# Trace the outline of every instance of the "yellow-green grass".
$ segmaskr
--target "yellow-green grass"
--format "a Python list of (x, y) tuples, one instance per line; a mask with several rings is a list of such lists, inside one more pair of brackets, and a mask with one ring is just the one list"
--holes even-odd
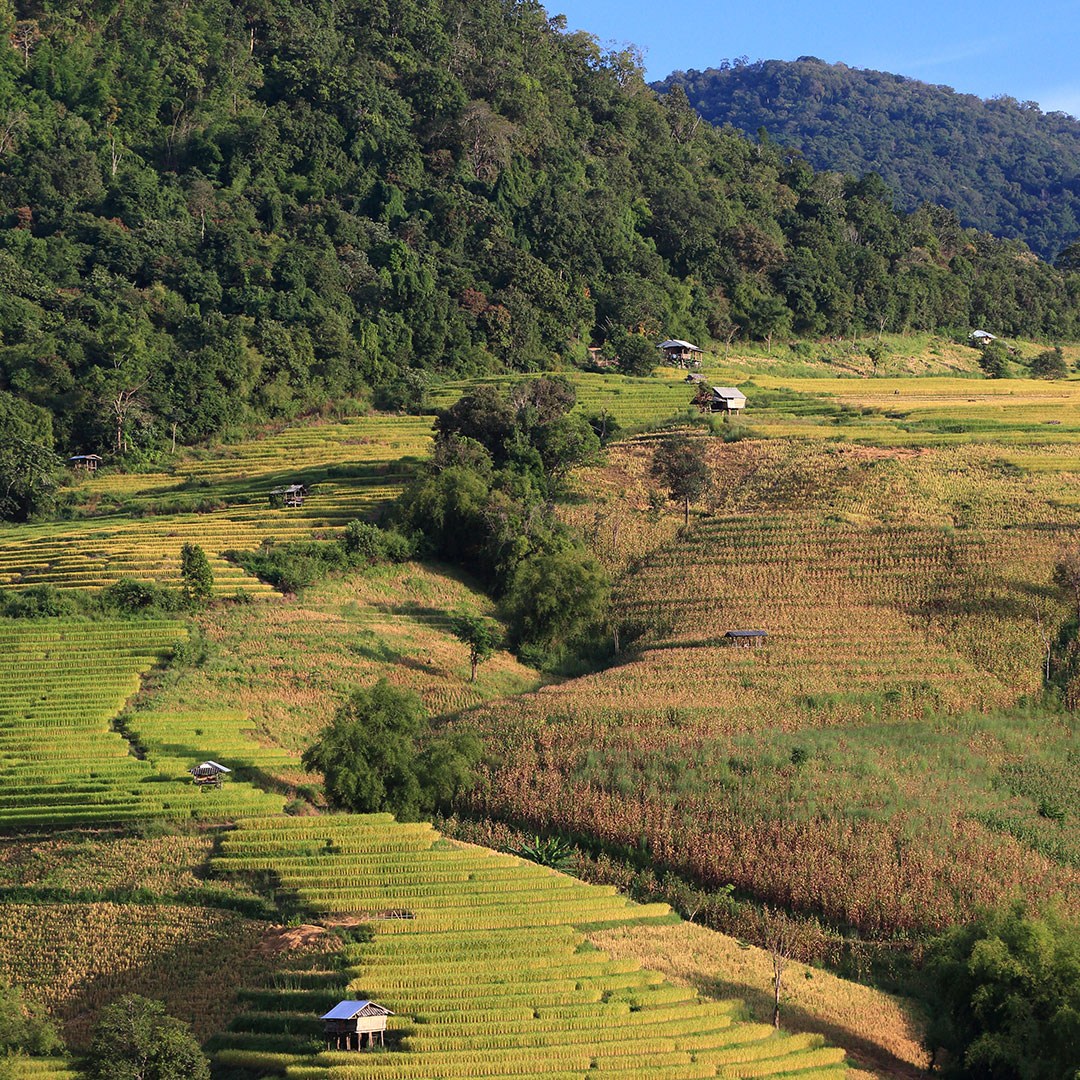
[(11, 1055), (4, 1061), (12, 1080), (78, 1080), (81, 1074), (68, 1059), (56, 1057), (46, 1058), (32, 1058), (19, 1055)]
[(111, 496), (148, 501), (167, 495), (185, 494), (243, 502), (266, 502), (266, 493), (274, 486), (295, 482), (333, 483), (335, 477), (348, 476), (372, 485), (399, 486), (409, 476), (411, 463), (425, 455), (431, 432), (430, 417), (364, 416), (335, 422), (301, 421), (278, 432), (231, 443), (217, 442), (204, 449), (180, 451), (168, 472), (127, 474), (107, 469), (92, 477), (73, 473), (71, 486), (82, 501)]
[[(664, 921), (666, 905), (636, 906), (606, 888), (591, 886), (518, 858), (444, 840), (427, 824), (403, 825), (376, 815), (248, 821), (223, 838), (214, 866), (218, 874), (272, 872), (303, 908), (327, 919), (370, 923), (372, 940), (346, 947), (344, 968), (296, 964), (267, 986), (245, 992), (249, 1007), (213, 1045), (217, 1062), (295, 1077), (345, 1078), (538, 1077), (636, 1076), (640, 1078), (797, 1075), (842, 1078), (844, 1051), (822, 1047), (820, 1037), (779, 1035), (770, 1026), (739, 1023), (737, 1001), (706, 1002), (631, 959), (615, 960), (587, 945), (581, 925)], [(393, 1010), (389, 1049), (360, 1055), (319, 1049), (318, 1015), (343, 997), (375, 1000)]]
[[(228, 711), (247, 718), (245, 725), (256, 731), (259, 743), (282, 746), (298, 755), (327, 721), (348, 691), (384, 676), (398, 686), (415, 691), (434, 714), (471, 707), (489, 698), (513, 695), (539, 686), (542, 678), (503, 649), (479, 666), (476, 682), (470, 682), (468, 650), (450, 633), (450, 616), (459, 609), (494, 617), (494, 603), (466, 578), (448, 568), (410, 563), (399, 566), (374, 567), (308, 588), (301, 598), (255, 605), (218, 606), (197, 617), (211, 645), (210, 659), (162, 686), (131, 721), (133, 727), (155, 722), (155, 717)], [(201, 725), (208, 738), (217, 731), (215, 725)]]
[[(188, 633), (178, 621), (106, 621), (93, 623), (45, 619), (5, 622), (0, 631), (0, 828), (36, 828), (54, 825), (105, 824), (150, 817), (223, 817), (280, 808), (282, 801), (245, 783), (233, 783), (221, 791), (203, 792), (193, 787), (185, 771), (199, 760), (205, 744), (192, 737), (188, 743), (153, 744), (145, 761), (135, 756), (131, 745), (114, 727), (113, 720), (140, 688), (141, 677), (154, 665), (163, 662)], [(238, 739), (224, 747), (224, 763), (246, 764), (251, 750), (241, 760), (230, 758)], [(177, 725), (176, 741), (192, 735)]]

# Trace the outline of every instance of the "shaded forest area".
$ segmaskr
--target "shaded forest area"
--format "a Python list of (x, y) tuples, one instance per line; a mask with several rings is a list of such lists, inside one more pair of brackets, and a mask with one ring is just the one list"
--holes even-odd
[(1080, 238), (1080, 121), (1060, 112), (1043, 113), (1036, 103), (1002, 96), (988, 100), (898, 75), (828, 63), (810, 56), (793, 61), (726, 62), (704, 71), (675, 72), (657, 86), (664, 91), (678, 85), (703, 117), (720, 126), (727, 124), (754, 136), (762, 128), (781, 145), (799, 148), (815, 168), (854, 174), (878, 173), (896, 193), (899, 207), (909, 212), (925, 201), (953, 209), (964, 224), (1007, 238), (1021, 239), (1043, 258), (1053, 260)]
[(875, 329), (992, 327), (999, 334), (1067, 338), (1080, 331), (1080, 276), (1058, 273), (1019, 244), (963, 230), (952, 212), (927, 207), (899, 217), (883, 183), (815, 173), (798, 154), (703, 125), (680, 93), (656, 98), (633, 51), (606, 52), (531, 0), (196, 0), (21, 0), (0, 9), (6, 47), (0, 48), (0, 389), (51, 414), (58, 449), (146, 454), (244, 425), (358, 399), (396, 408), (417, 400), (432, 372), (535, 370), (586, 359), (586, 346), (615, 332), (767, 340)]

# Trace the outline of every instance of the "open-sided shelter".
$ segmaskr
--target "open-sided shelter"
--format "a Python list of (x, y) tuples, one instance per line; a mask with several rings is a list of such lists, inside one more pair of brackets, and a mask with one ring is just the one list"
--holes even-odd
[(307, 489), (303, 484), (292, 484), (275, 487), (269, 491), (270, 504), (275, 507), (294, 508), (303, 507)]
[(701, 412), (720, 413), (733, 413), (738, 414), (746, 406), (747, 400), (745, 395), (735, 387), (701, 386), (691, 403), (697, 406)]
[(328, 1050), (359, 1050), (383, 1044), (388, 1015), (395, 1015), (388, 1009), (369, 1000), (346, 1000), (340, 1002), (320, 1018), (324, 1023), (324, 1031)]
[(657, 346), (662, 352), (668, 362), (677, 365), (698, 365), (703, 350), (690, 342), (680, 339), (668, 339)]
[(196, 785), (202, 787), (221, 787), (225, 776), (229, 774), (232, 770), (212, 760), (207, 760), (193, 767), (189, 771)]
[(97, 471), (103, 460), (99, 455), (93, 454), (82, 454), (70, 456), (67, 460), (68, 466), (77, 471), (84, 471), (91, 474)]

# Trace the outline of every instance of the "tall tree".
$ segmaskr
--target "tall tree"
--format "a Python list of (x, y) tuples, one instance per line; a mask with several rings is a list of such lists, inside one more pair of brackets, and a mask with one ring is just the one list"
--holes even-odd
[(688, 527), (690, 506), (704, 495), (711, 485), (712, 475), (705, 452), (706, 442), (700, 438), (691, 438), (683, 433), (666, 437), (656, 448), (650, 468), (651, 476), (666, 487), (672, 500), (682, 502), (684, 507), (684, 525)]

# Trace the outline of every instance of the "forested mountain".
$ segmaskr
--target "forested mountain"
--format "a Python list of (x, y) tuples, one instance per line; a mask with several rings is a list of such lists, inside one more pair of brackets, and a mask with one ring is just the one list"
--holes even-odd
[(268, 417), (285, 416), (374, 390), (385, 402), (409, 397), (426, 369), (460, 372), (549, 366), (556, 357), (585, 359), (585, 346), (616, 331), (717, 337), (986, 325), (1003, 334), (1073, 336), (1080, 325), (1080, 283), (1033, 258), (1022, 244), (964, 231), (950, 212), (929, 209), (898, 217), (882, 184), (814, 173), (800, 156), (701, 124), (680, 93), (657, 99), (630, 52), (607, 53), (531, 0), (22, 0), (4, 0), (0, 54), (0, 388), (51, 412), (60, 449), (154, 448)]
[(729, 124), (754, 136), (763, 127), (779, 144), (800, 148), (814, 167), (856, 174), (878, 172), (897, 193), (899, 207), (909, 211), (926, 201), (954, 209), (964, 224), (1005, 237), (1022, 239), (1041, 256), (1051, 260), (1080, 237), (1080, 121), (1060, 112), (1043, 113), (1035, 103), (1005, 96), (987, 100), (897, 75), (827, 63), (811, 56), (793, 61), (724, 62), (717, 68), (672, 73), (658, 88), (681, 87), (702, 116), (717, 125)]

